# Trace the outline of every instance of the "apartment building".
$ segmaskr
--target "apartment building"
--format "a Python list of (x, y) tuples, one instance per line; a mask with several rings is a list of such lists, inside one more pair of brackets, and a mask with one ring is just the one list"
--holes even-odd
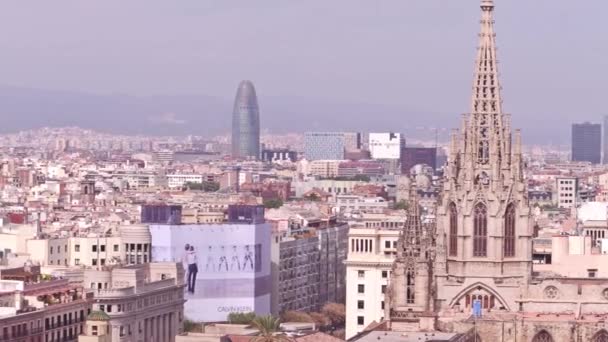
[(79, 336), (83, 331), (86, 318), (90, 311), (93, 298), (91, 292), (86, 292), (82, 286), (71, 283), (66, 279), (41, 280), (39, 266), (26, 266), (22, 267), (0, 270), (0, 341), (66, 342), (77, 341)]
[(181, 263), (152, 263), (123, 267), (107, 268), (103, 270), (90, 269), (84, 270), (84, 284), (92, 290), (94, 295), (92, 310), (105, 313), (107, 317), (106, 323), (109, 328), (110, 341), (131, 342), (144, 342), (148, 341), (167, 342), (175, 342), (175, 336), (183, 331), (184, 309), (184, 271)]
[(181, 188), (187, 183), (191, 183), (202, 184), (205, 178), (203, 174), (169, 174), (165, 177), (167, 177), (167, 186), (170, 188)]
[(348, 234), (348, 256), (346, 262), (346, 339), (350, 338), (360, 332), (372, 322), (381, 322), (385, 316), (385, 295), (397, 249), (397, 242), (401, 229), (383, 229), (351, 228)]

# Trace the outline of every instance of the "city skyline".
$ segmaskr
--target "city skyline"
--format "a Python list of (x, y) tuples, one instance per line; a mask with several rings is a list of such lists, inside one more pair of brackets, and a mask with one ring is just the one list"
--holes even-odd
[[(34, 27), (22, 33), (30, 43), (19, 44), (8, 38), (0, 41), (7, 49), (3, 84), (11, 87), (0, 90), (0, 94), (8, 98), (2, 111), (7, 115), (19, 116), (14, 129), (29, 127), (46, 119), (51, 122), (76, 122), (88, 128), (105, 124), (90, 117), (104, 115), (99, 109), (83, 108), (82, 102), (116, 110), (118, 119), (127, 121), (130, 114), (135, 122), (143, 122), (142, 132), (158, 133), (161, 121), (171, 123), (167, 130), (191, 135), (190, 127), (202, 126), (205, 134), (228, 131), (232, 86), (242, 78), (250, 78), (265, 91), (261, 94), (269, 120), (266, 130), (285, 133), (290, 127), (276, 119), (289, 109), (298, 129), (314, 130), (321, 125), (332, 126), (331, 130), (352, 130), (374, 114), (373, 130), (416, 131), (411, 126), (455, 127), (455, 115), (468, 111), (465, 91), (469, 85), (471, 51), (461, 47), (469, 45), (478, 25), (467, 9), (469, 3), (447, 4), (434, 0), (422, 2), (388, 2), (378, 6), (360, 2), (322, 4), (314, 1), (306, 4), (289, 3), (273, 6), (268, 2), (252, 7), (240, 2), (217, 4), (205, 2), (186, 2), (185, 8), (148, 1), (141, 17), (141, 29), (120, 31), (130, 20), (114, 12), (114, 3), (82, 5), (61, 1), (43, 8), (51, 13), (72, 11), (92, 20), (68, 19), (62, 26), (49, 28), (44, 44), (37, 44), (39, 29), (48, 27), (49, 19), (41, 18)], [(505, 110), (513, 115), (514, 126), (521, 127), (526, 141), (538, 143), (566, 143), (569, 123), (584, 120), (598, 121), (602, 118), (600, 87), (606, 68), (596, 41), (602, 41), (602, 28), (591, 25), (602, 21), (593, 18), (599, 11), (588, 11), (561, 1), (526, 3), (519, 1), (500, 1), (499, 28), (505, 34), (500, 51), (509, 106)], [(180, 23), (154, 38), (152, 22), (161, 14)], [(26, 100), (14, 103), (12, 86), (53, 90), (28, 96)], [(335, 6), (345, 9), (336, 33), (321, 34), (336, 18), (331, 10)], [(542, 23), (528, 31), (517, 24), (521, 19), (535, 23), (531, 14), (538, 11), (544, 14)], [(88, 44), (72, 28), (78, 24), (92, 37), (102, 37), (96, 45)], [(185, 30), (213, 25), (218, 34), (211, 35), (200, 29), (198, 36)], [(117, 26), (99, 35), (100, 22), (115, 21)], [(88, 93), (92, 98), (77, 93), (73, 100), (65, 100), (63, 89)], [(2, 23), (8, 32), (21, 27), (12, 18)], [(308, 30), (306, 18), (319, 20), (319, 28)], [(259, 11), (268, 21), (253, 20), (250, 11)], [(353, 118), (346, 123), (336, 120), (322, 121), (329, 116)], [(241, 50), (241, 46), (248, 51), (247, 63), (240, 63)], [(118, 123), (110, 127), (120, 131), (133, 125)], [(281, 23), (285, 32), (274, 35), (272, 29)], [(140, 98), (165, 93), (163, 100)], [(23, 110), (29, 102), (40, 102), (41, 106)], [(571, 51), (575, 51), (586, 63), (577, 63)], [(201, 125), (212, 117), (222, 119), (209, 125)], [(54, 95), (59, 99), (47, 106), (45, 100)], [(541, 87), (534, 79), (541, 79), (552, 87)], [(138, 59), (139, 53), (150, 53), (144, 62)], [(548, 130), (539, 128), (549, 120), (553, 126)], [(242, 26), (226, 25), (242, 18)], [(593, 1), (585, 8), (601, 6), (599, 1)], [(359, 47), (367, 44), (376, 48), (364, 51)], [(130, 106), (117, 106), (125, 97)], [(248, 49), (254, 42), (261, 45), (259, 49)], [(352, 33), (357, 33), (358, 44), (353, 44)], [(430, 101), (433, 96), (440, 96), (443, 101)], [(308, 120), (304, 117), (308, 113), (318, 113)], [(202, 17), (208, 19), (203, 25), (196, 20)], [(23, 55), (28, 63), (32, 68), (24, 68)], [(529, 8), (525, 13), (518, 10), (524, 5)], [(286, 22), (297, 14), (302, 18)], [(69, 104), (69, 108), (54, 102)], [(197, 94), (190, 97), (178, 94)]]

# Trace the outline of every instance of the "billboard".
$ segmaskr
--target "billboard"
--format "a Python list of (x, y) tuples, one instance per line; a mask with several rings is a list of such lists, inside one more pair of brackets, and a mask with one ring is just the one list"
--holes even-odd
[(185, 271), (186, 299), (184, 314), (188, 319), (205, 322), (214, 322), (225, 321), (230, 312), (255, 312), (262, 315), (270, 313), (271, 280), (270, 275), (270, 224), (199, 224), (197, 225), (151, 225), (150, 230), (152, 237), (152, 260), (156, 262), (171, 261), (182, 262)]
[(369, 133), (369, 148), (372, 159), (400, 159), (402, 146), (404, 145), (402, 137), (400, 133)]

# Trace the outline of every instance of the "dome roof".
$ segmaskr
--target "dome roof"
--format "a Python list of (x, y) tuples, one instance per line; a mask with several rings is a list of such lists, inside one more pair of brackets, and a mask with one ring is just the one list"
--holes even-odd
[(110, 319), (110, 317), (105, 312), (101, 311), (93, 311), (88, 315), (87, 320), (94, 321), (109, 321)]

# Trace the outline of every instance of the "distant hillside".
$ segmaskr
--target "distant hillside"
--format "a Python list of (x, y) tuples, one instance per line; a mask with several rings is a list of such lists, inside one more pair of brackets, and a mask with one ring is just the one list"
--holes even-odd
[[(46, 126), (75, 126), (113, 133), (129, 134), (176, 135), (187, 134), (210, 135), (230, 132), (232, 100), (201, 95), (158, 96), (100, 95), (77, 92), (45, 90), (0, 86), (0, 117), (4, 119), (0, 125), (1, 133)], [(384, 105), (336, 102), (296, 97), (259, 97), (262, 129), (273, 133), (302, 132), (309, 130), (348, 130), (405, 132), (409, 137), (432, 138), (434, 133), (427, 127), (452, 128), (460, 126), (458, 113), (433, 113), (412, 109)], [(548, 132), (547, 127), (535, 126), (524, 130), (525, 143), (542, 142), (547, 137), (563, 141), (566, 137), (560, 132)], [(443, 131), (441, 140), (447, 140), (448, 129)]]

